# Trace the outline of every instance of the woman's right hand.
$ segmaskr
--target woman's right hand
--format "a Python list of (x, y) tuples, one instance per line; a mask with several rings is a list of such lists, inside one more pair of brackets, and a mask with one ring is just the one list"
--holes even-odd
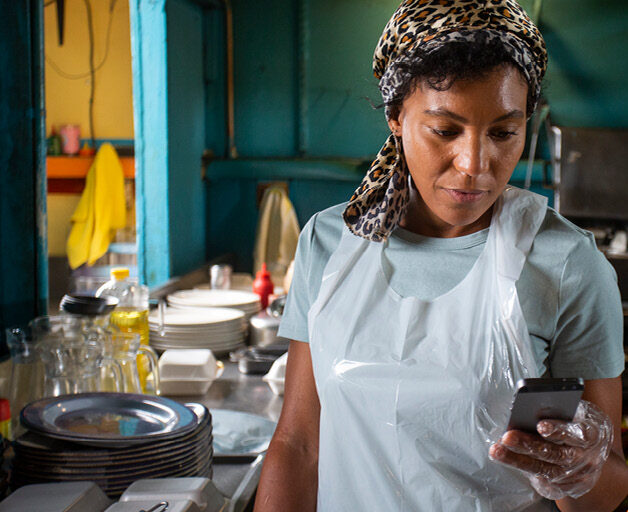
[(555, 500), (567, 497), (577, 498), (590, 491), (597, 482), (610, 452), (613, 438), (613, 426), (609, 417), (595, 405), (582, 399), (572, 422), (553, 420), (542, 420), (537, 427), (540, 436), (518, 431), (506, 432), (499, 444), (513, 454), (493, 450), (494, 459), (519, 468), (526, 473), (534, 489), (541, 495), (549, 499)]

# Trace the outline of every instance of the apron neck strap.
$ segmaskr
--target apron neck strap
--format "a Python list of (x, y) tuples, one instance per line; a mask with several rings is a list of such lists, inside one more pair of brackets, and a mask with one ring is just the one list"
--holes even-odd
[(547, 204), (547, 198), (525, 190), (510, 187), (505, 190), (496, 203), (492, 229), (493, 239), (496, 243), (497, 271), (500, 275), (514, 281), (518, 280), (535, 238), (546, 216)]

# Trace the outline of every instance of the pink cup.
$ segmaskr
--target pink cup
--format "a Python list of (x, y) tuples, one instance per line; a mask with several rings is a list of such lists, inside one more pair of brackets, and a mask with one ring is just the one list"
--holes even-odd
[(62, 149), (63, 153), (69, 155), (73, 155), (78, 154), (80, 147), (80, 130), (79, 125), (63, 125), (60, 130), (60, 134), (62, 138)]

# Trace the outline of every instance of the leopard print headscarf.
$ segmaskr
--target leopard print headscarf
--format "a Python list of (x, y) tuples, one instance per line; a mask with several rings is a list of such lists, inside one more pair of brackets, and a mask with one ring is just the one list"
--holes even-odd
[[(453, 41), (488, 41), (499, 39), (509, 55), (517, 64), (532, 88), (534, 101), (538, 101), (542, 81), (547, 65), (547, 55), (544, 41), (538, 29), (515, 0), (404, 0), (387, 24), (376, 48), (373, 61), (373, 68), (385, 104), (393, 99), (400, 84), (406, 81), (404, 64), (413, 58), (414, 51), (419, 47), (425, 55), (437, 51), (444, 45)], [(346, 224), (353, 233), (366, 239), (378, 242), (387, 239), (402, 219), (409, 197), (409, 175), (403, 155), (401, 140), (391, 134), (371, 165), (363, 181), (353, 195), (343, 215)], [(391, 114), (387, 107), (386, 112), (387, 117)]]

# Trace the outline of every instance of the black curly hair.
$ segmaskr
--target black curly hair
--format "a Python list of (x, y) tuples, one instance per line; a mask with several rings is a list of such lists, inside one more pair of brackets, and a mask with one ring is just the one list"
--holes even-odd
[(408, 61), (400, 64), (399, 68), (405, 78), (404, 82), (396, 89), (395, 97), (384, 105), (389, 109), (391, 118), (397, 118), (404, 100), (415, 91), (418, 83), (424, 81), (432, 88), (439, 91), (448, 90), (456, 81), (481, 78), (485, 76), (496, 68), (510, 64), (520, 71), (522, 80), (528, 84), (528, 92), (526, 108), (528, 117), (532, 114), (536, 100), (533, 87), (527, 81), (520, 67), (509, 55), (500, 41), (496, 40), (487, 41), (481, 40), (464, 42), (453, 41), (430, 53), (426, 53), (419, 48)]

